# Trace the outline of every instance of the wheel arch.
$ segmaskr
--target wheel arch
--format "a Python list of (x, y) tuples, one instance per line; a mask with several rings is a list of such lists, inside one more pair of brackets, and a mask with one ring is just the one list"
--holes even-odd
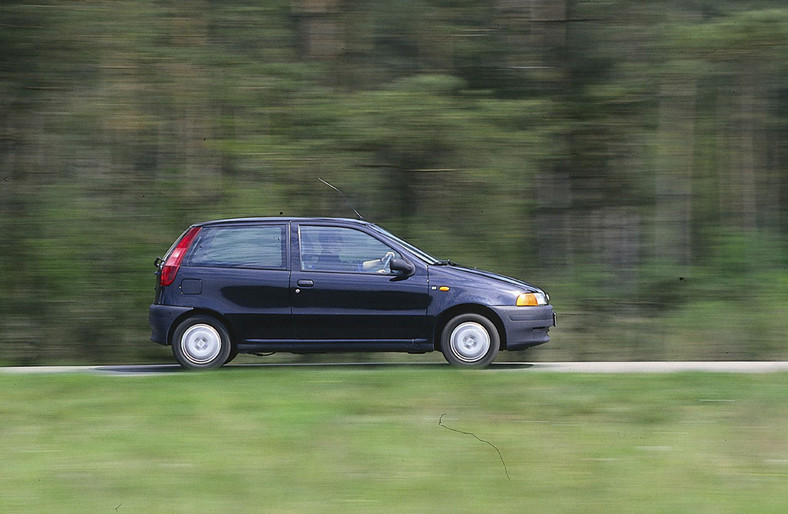
[(232, 326), (226, 318), (217, 312), (209, 309), (194, 308), (179, 315), (170, 325), (167, 336), (167, 345), (172, 346), (174, 334), (178, 327), (184, 320), (197, 315), (202, 315), (211, 317), (222, 323), (230, 337), (230, 342), (233, 348), (237, 346), (236, 336)]
[(498, 332), (500, 343), (500, 349), (504, 351), (507, 347), (506, 332), (503, 322), (495, 311), (481, 304), (460, 304), (447, 309), (437, 316), (433, 331), (433, 348), (440, 352), (441, 344), (441, 335), (443, 330), (450, 320), (459, 315), (464, 314), (478, 314), (484, 316), (492, 322)]

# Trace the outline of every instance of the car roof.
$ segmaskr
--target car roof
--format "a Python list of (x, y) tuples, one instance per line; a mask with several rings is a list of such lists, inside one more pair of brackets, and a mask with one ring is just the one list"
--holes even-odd
[(277, 222), (281, 223), (290, 222), (308, 223), (312, 222), (323, 223), (334, 223), (350, 225), (372, 225), (372, 223), (362, 220), (346, 218), (318, 217), (249, 217), (214, 220), (197, 223), (193, 225), (202, 227), (222, 225), (241, 224), (268, 223), (273, 223)]

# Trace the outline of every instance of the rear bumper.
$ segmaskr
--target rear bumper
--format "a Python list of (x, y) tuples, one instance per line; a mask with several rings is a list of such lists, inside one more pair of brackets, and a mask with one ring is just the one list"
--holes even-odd
[(159, 344), (165, 345), (169, 345), (169, 338), (170, 330), (174, 321), (183, 314), (192, 310), (192, 307), (180, 307), (151, 304), (149, 308), (149, 324), (152, 331), (151, 340)]
[(514, 306), (494, 307), (493, 309), (499, 316), (503, 323), (506, 333), (506, 350), (518, 350), (546, 343), (550, 340), (548, 332), (556, 323), (555, 313), (551, 305), (533, 307), (518, 307)]

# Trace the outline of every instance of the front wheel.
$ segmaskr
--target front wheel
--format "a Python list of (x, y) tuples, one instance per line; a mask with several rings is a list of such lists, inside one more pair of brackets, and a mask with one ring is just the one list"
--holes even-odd
[(194, 316), (183, 321), (175, 331), (172, 343), (172, 350), (175, 357), (181, 366), (187, 369), (216, 369), (226, 363), (231, 354), (232, 349), (229, 334), (223, 324), (214, 318), (206, 316)]
[(443, 330), (441, 338), (441, 351), (448, 362), (454, 366), (483, 368), (490, 364), (496, 357), (500, 347), (500, 336), (494, 324), (487, 317), (477, 314), (468, 313), (457, 316), (450, 320)]

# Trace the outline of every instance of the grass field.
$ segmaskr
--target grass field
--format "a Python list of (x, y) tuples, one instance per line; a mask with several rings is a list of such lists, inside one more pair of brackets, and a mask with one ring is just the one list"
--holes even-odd
[(551, 512), (784, 512), (788, 505), (788, 375), (673, 374), (669, 375), (603, 375), (533, 374), (526, 371), (466, 372), (444, 368), (329, 368), (229, 369), (211, 373), (137, 377), (89, 375), (0, 375), (0, 512)]

